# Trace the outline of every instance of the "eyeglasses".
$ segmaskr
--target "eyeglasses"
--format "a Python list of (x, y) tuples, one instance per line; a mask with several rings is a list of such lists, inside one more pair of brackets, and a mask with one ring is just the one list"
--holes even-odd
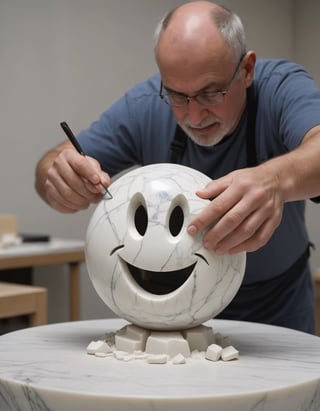
[(224, 100), (225, 95), (228, 93), (235, 78), (239, 70), (244, 57), (244, 55), (242, 55), (239, 62), (236, 67), (231, 79), (223, 91), (209, 92), (202, 92), (193, 96), (189, 96), (181, 93), (170, 91), (165, 90), (161, 80), (161, 83), (159, 95), (162, 100), (169, 105), (173, 107), (183, 107), (188, 105), (189, 101), (193, 99), (199, 104), (203, 106), (213, 106), (221, 104)]

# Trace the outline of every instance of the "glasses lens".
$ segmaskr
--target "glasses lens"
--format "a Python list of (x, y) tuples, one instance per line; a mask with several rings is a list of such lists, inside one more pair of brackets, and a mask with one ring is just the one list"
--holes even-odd
[(224, 96), (222, 92), (216, 92), (214, 93), (202, 93), (196, 96), (196, 99), (198, 103), (202, 105), (213, 106), (219, 104), (223, 102)]
[(169, 94), (165, 95), (166, 99), (169, 103), (170, 105), (179, 107), (182, 106), (186, 105), (188, 100), (187, 100), (186, 96), (181, 95), (172, 93), (167, 93)]
[(210, 93), (201, 93), (195, 96), (191, 97), (176, 93), (161, 93), (160, 95), (163, 100), (168, 104), (174, 107), (182, 107), (187, 105), (190, 99), (194, 100), (199, 104), (205, 106), (212, 106), (220, 104), (223, 102), (225, 92), (214, 92)]

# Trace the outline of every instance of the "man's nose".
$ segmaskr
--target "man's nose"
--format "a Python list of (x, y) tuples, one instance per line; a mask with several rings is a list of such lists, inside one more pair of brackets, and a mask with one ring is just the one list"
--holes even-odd
[(191, 98), (188, 99), (187, 112), (188, 110), (188, 119), (190, 123), (195, 125), (200, 124), (203, 120), (203, 119), (207, 117), (208, 113), (208, 111), (205, 106), (202, 105), (198, 103), (195, 99), (191, 97)]

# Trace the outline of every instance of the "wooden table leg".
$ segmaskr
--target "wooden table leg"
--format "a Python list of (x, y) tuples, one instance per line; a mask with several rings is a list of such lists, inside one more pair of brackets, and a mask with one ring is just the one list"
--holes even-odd
[(316, 333), (319, 337), (320, 335), (320, 276), (315, 279), (316, 297), (315, 315), (316, 317)]
[(35, 292), (34, 298), (35, 310), (33, 313), (31, 313), (29, 317), (30, 321), (30, 326), (36, 326), (43, 325), (47, 324), (48, 318), (47, 316), (48, 306), (47, 289), (43, 288), (42, 291), (38, 286), (37, 289), (39, 289), (39, 292)]
[(77, 262), (72, 262), (74, 263), (69, 263), (70, 275), (70, 318), (72, 321), (76, 321), (80, 319), (80, 264)]

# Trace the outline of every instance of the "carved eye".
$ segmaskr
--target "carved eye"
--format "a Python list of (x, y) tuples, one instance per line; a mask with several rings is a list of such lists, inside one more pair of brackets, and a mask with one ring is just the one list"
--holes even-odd
[(183, 226), (184, 220), (184, 213), (181, 207), (180, 206), (176, 206), (172, 211), (169, 220), (169, 229), (172, 236), (176, 237), (180, 232)]
[(134, 216), (134, 220), (135, 226), (138, 232), (143, 237), (146, 232), (148, 224), (148, 217), (147, 212), (144, 206), (143, 205), (139, 205), (135, 212)]

